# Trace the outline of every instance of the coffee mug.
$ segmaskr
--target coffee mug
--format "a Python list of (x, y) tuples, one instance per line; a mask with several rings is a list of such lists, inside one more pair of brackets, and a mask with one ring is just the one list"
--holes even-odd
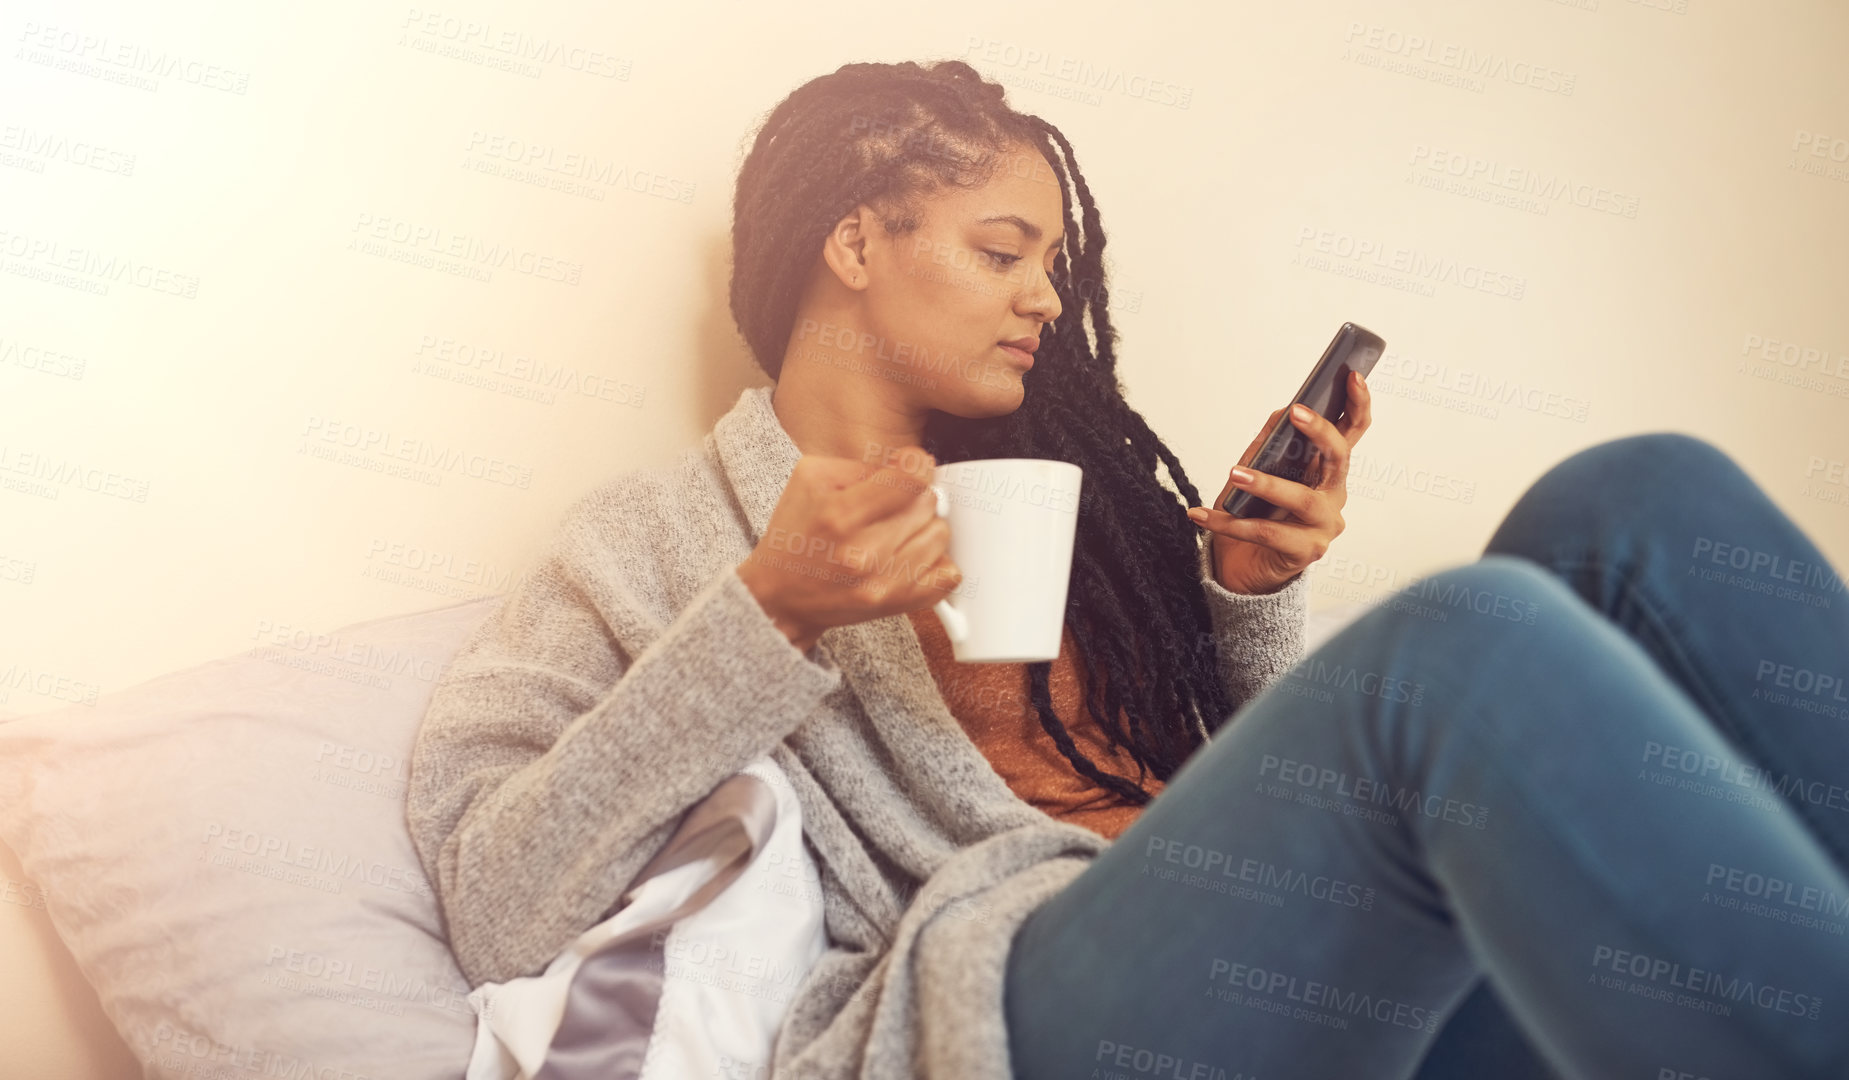
[[(1076, 464), (1049, 459), (997, 457), (938, 465), (934, 473), (938, 515), (951, 521), (949, 557), (963, 573), (963, 583), (934, 606), (958, 661), (1001, 663), (1047, 661), (1057, 658), (1062, 635), (1074, 545), (1082, 471)], [(963, 584), (980, 584), (966, 595)]]

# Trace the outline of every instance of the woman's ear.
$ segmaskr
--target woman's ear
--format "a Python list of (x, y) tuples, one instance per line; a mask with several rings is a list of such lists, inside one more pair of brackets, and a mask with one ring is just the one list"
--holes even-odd
[(868, 271), (866, 257), (867, 232), (865, 226), (871, 222), (871, 211), (863, 203), (836, 223), (824, 240), (822, 254), (824, 260), (836, 277), (849, 288), (858, 291), (865, 288), (868, 283)]

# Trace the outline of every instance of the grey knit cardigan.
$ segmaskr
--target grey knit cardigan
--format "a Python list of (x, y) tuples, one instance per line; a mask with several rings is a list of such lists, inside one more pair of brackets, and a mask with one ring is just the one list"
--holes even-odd
[[(670, 464), (632, 470), (573, 502), (547, 549), (444, 669), (416, 738), (408, 787), (408, 826), (440, 903), (449, 944), (471, 986), (537, 974), (580, 933), (613, 914), (630, 880), (669, 836), (686, 809), (766, 752), (788, 773), (802, 806), (804, 843), (820, 867), (828, 948), (792, 996), (773, 1056), (774, 1080), (1010, 1080), (1002, 985), (1010, 939), (1024, 917), (1075, 877), (1112, 841), (1076, 824), (1058, 821), (1013, 794), (949, 712), (908, 619), (901, 614), (826, 630), (806, 653), (779, 631), (734, 571), (760, 537), (801, 453), (776, 417), (768, 386), (746, 389), (703, 441)], [(1241, 705), (1301, 657), (1307, 616), (1307, 573), (1272, 595), (1233, 594), (1212, 579), (1204, 530), (1199, 562), (1224, 682)]]

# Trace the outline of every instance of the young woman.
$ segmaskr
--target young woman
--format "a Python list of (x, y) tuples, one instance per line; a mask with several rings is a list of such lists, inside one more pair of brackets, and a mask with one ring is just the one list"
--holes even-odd
[[(630, 475), (579, 505), (546, 563), (462, 652), (437, 689), (413, 762), (410, 822), (471, 980), (532, 972), (610, 907), (683, 810), (751, 758), (769, 751), (791, 772), (822, 872), (831, 948), (798, 990), (778, 1043), (773, 1077), (1410, 1077), (1469, 994), (1473, 1023), (1529, 1037), (1497, 1041), (1497, 1074), (1593, 1077), (1826, 1077), (1849, 1071), (1849, 711), (1830, 699), (1849, 675), (1849, 601), (1821, 553), (1725, 455), (1701, 440), (1667, 433), (1619, 439), (1571, 455), (1524, 493), (1477, 562), (1431, 575), (1301, 655), (1306, 571), (1342, 532), (1348, 453), (1370, 424), (1366, 386), (1354, 380), (1349, 418), (1294, 417), (1321, 454), (1308, 485), (1233, 470), (1212, 506), (1238, 485), (1292, 511), (1288, 522), (1239, 521), (1206, 508), (1178, 460), (1122, 398), (1097, 209), (1065, 136), (963, 64), (851, 64), (798, 88), (768, 116), (737, 178), (731, 309), (774, 393), (751, 392), (674, 468)], [(933, 463), (992, 457), (1056, 457), (1085, 470), (1061, 659), (1025, 665), (956, 665), (928, 608), (961, 580), (925, 486)]]

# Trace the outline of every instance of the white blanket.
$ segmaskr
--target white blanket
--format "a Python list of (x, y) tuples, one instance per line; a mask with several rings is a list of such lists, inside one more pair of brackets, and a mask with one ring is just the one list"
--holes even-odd
[[(651, 876), (646, 867), (615, 914), (588, 930), (556, 957), (540, 975), (477, 986), (467, 999), (479, 1018), (476, 1042), (465, 1080), (682, 1080), (687, 1077), (768, 1076), (772, 1045), (797, 986), (826, 948), (819, 872), (802, 841), (800, 808), (785, 772), (765, 755), (738, 775), (757, 777), (774, 796), (774, 824), (756, 853), (739, 818), (725, 818), (700, 836), (709, 843), (723, 831), (731, 842), (713, 853)], [(648, 1028), (646, 1046), (634, 1031), (628, 1047), (601, 1045), (592, 1054), (564, 1049), (556, 1044), (575, 1010), (578, 1032), (622, 1028), (605, 1020), (611, 1014)], [(573, 995), (572, 985), (586, 962), (603, 964), (601, 987), (625, 983), (622, 993), (588, 990), (588, 977)], [(750, 859), (742, 873), (701, 905), (696, 893), (741, 858)], [(650, 971), (659, 977), (659, 996), (650, 1027), (646, 1004), (653, 999)], [(682, 839), (695, 815), (691, 809), (665, 851)], [(637, 934), (672, 917), (671, 928)], [(674, 919), (674, 912), (690, 902), (700, 905)]]

